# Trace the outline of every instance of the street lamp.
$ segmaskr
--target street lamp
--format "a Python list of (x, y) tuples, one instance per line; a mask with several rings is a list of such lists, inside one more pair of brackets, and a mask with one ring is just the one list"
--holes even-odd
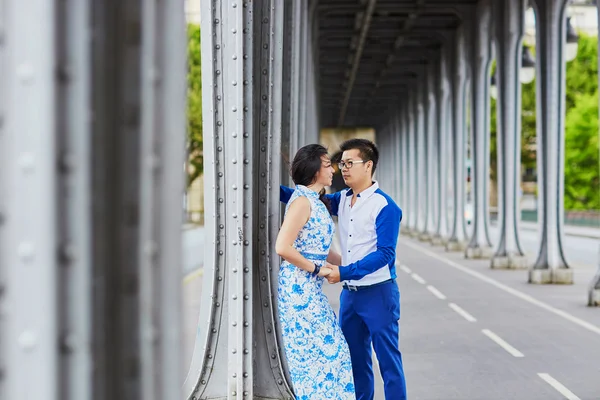
[(535, 76), (535, 61), (531, 54), (528, 46), (523, 45), (522, 50), (522, 63), (520, 73), (520, 83), (526, 84), (532, 82)]
[(571, 17), (567, 17), (566, 24), (566, 52), (565, 56), (567, 63), (575, 59), (577, 55), (578, 47), (578, 43), (579, 37), (573, 26), (571, 22)]
[(498, 98), (497, 97), (498, 91), (496, 79), (496, 74), (495, 71), (493, 75), (492, 73), (490, 84), (490, 96), (494, 99)]

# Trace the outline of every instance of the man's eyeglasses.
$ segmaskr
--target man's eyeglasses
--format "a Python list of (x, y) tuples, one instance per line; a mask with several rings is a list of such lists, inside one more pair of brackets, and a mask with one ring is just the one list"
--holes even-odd
[(351, 169), (353, 166), (355, 164), (368, 162), (370, 160), (358, 160), (352, 161), (354, 160), (350, 160), (345, 162), (344, 161), (340, 161), (338, 164), (338, 166), (340, 170), (344, 168)]

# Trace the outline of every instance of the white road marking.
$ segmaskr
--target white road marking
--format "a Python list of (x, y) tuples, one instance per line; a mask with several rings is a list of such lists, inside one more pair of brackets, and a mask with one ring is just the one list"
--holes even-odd
[(432, 293), (438, 298), (442, 300), (445, 300), (446, 298), (447, 297), (438, 290), (438, 289), (431, 285), (429, 285), (428, 284), (427, 289)]
[(471, 322), (475, 322), (476, 318), (457, 305), (453, 303), (449, 303), (449, 307), (451, 308), (460, 315), (464, 317), (467, 321)]
[(401, 264), (400, 269), (403, 271), (408, 274), (410, 274), (412, 272), (410, 268), (404, 265), (402, 265)]
[(411, 273), (413, 274), (411, 275), (414, 280), (421, 284), (425, 284), (426, 282), (422, 277), (415, 273)]
[(555, 379), (546, 373), (538, 373), (538, 376), (545, 381), (569, 400), (579, 400), (581, 399), (569, 390), (563, 385)]
[(572, 315), (564, 311), (547, 304), (529, 295), (512, 288), (497, 281), (478, 272), (447, 259), (437, 254), (405, 240), (402, 240), (402, 243), (431, 257), (439, 260), (454, 268), (492, 285), (512, 295), (561, 317), (594, 333), (600, 335), (600, 327)]
[(524, 354), (519, 351), (515, 348), (509, 344), (497, 335), (491, 331), (487, 329), (483, 329), (482, 332), (485, 335), (495, 342), (503, 348), (509, 353), (515, 357), (524, 357)]

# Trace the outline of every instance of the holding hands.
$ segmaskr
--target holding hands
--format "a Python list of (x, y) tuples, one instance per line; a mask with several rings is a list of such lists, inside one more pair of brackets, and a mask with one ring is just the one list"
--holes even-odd
[(327, 281), (328, 279), (328, 283), (333, 284), (340, 282), (340, 275), (339, 266), (331, 264), (332, 263), (327, 262), (323, 269), (327, 269), (331, 271), (326, 276)]

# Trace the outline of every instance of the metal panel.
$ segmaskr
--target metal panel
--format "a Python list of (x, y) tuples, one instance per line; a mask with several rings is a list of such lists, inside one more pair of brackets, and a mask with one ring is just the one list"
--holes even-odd
[[(5, 396), (9, 399), (58, 399), (59, 390), (57, 366), (59, 362), (58, 344), (57, 263), (56, 253), (58, 245), (56, 212), (57, 206), (57, 188), (56, 97), (55, 67), (57, 63), (54, 38), (56, 26), (54, 3), (40, 0), (27, 1), (5, 1), (2, 5), (5, 18), (4, 56), (3, 93), (5, 100), (4, 126), (5, 130), (3, 167), (5, 175), (3, 244), (0, 265), (6, 266), (3, 312), (3, 333), (6, 368), (5, 372)], [(31, 10), (36, 10), (36, 18), (32, 18)], [(35, 109), (35, 118), (31, 117)]]

